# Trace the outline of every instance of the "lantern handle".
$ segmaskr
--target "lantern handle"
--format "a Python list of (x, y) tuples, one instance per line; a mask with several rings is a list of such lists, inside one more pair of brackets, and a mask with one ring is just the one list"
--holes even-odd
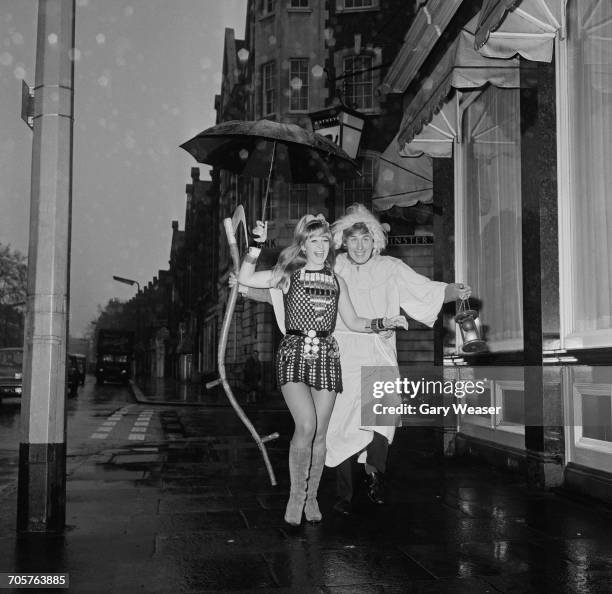
[(469, 297), (465, 297), (467, 298), (459, 298), (458, 301), (459, 301), (458, 308), (458, 312), (462, 312), (473, 309), (472, 308), (470, 302)]

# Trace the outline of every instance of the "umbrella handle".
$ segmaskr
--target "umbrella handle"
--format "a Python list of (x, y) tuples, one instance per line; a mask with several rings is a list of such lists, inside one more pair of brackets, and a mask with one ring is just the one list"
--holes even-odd
[(272, 157), (270, 162), (270, 166), (267, 179), (266, 193), (265, 193), (262, 211), (262, 216), (261, 220), (265, 222), (266, 216), (266, 211), (267, 205), (270, 189), (272, 174), (275, 161), (277, 142), (275, 139), (273, 143), (272, 153)]

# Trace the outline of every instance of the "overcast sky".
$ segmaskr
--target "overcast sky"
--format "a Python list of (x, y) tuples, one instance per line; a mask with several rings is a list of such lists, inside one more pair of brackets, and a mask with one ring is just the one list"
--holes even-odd
[[(197, 163), (178, 146), (190, 137), (215, 123), (214, 95), (220, 91), (224, 28), (234, 28), (237, 38), (243, 38), (247, 0), (77, 0), (76, 35), (74, 156), (70, 330), (73, 336), (80, 336), (96, 314), (98, 304), (104, 304), (112, 297), (128, 300), (136, 290), (111, 280), (114, 274), (147, 283), (162, 269), (168, 269), (172, 219), (184, 229), (185, 184), (190, 182), (190, 169)], [(22, 78), (30, 85), (34, 84), (37, 0), (0, 0), (0, 241), (27, 254), (28, 238), (32, 133), (20, 118)], [(206, 166), (201, 166), (204, 180), (208, 177)]]

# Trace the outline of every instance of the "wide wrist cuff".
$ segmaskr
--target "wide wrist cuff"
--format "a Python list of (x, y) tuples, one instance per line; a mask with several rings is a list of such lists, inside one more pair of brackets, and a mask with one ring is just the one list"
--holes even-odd
[(385, 328), (384, 323), (384, 319), (382, 318), (376, 318), (371, 320), (370, 324), (370, 328), (372, 332), (377, 333), (381, 332), (386, 329)]

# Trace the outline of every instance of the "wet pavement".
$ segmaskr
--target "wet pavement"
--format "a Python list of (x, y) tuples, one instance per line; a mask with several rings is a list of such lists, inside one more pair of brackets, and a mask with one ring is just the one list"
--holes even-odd
[[(135, 384), (135, 397), (139, 403), (164, 404), (179, 404), (183, 406), (217, 406), (226, 407), (228, 402), (222, 387), (218, 385), (207, 389), (205, 381), (195, 383), (175, 381), (171, 379), (145, 378), (139, 378)], [(259, 397), (256, 404), (246, 404), (246, 391), (239, 380), (235, 386), (232, 381), (232, 389), (237, 400), (246, 409), (284, 409), (284, 401), (279, 391)]]
[(354, 516), (344, 518), (333, 514), (333, 471), (325, 469), (320, 498), (324, 519), (321, 524), (290, 528), (282, 520), (288, 489), (286, 457), (292, 422), (283, 409), (254, 411), (251, 417), (262, 434), (279, 431), (282, 438), (267, 445), (280, 484), (272, 488), (258, 450), (229, 407), (168, 405), (158, 398), (159, 405), (130, 403), (130, 412), (150, 410), (158, 427), (142, 441), (101, 441), (95, 450), (72, 451), (68, 458), (67, 529), (62, 537), (40, 536), (17, 539), (14, 533), (15, 491), (9, 488), (0, 493), (0, 572), (68, 572), (73, 592), (177, 593), (244, 591), (277, 592), (417, 592), (421, 593), (540, 592), (612, 592), (612, 510), (593, 502), (577, 501), (558, 494), (530, 492), (517, 477), (462, 460), (442, 460), (435, 455), (434, 434), (424, 429), (400, 430), (389, 461), (389, 505), (374, 507), (361, 491), (356, 495)]

